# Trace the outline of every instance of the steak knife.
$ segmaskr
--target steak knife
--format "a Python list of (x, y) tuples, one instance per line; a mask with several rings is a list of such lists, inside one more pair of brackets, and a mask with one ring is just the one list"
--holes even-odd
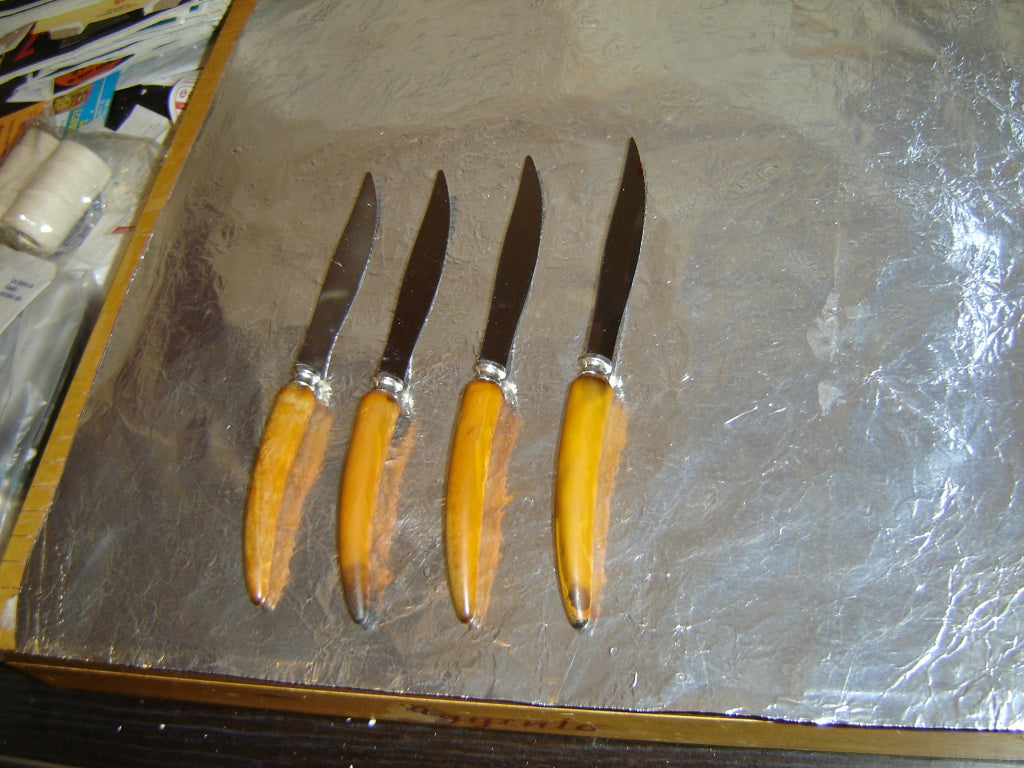
[[(255, 465), (246, 506), (243, 547), (246, 582), (251, 600), (265, 608), (272, 609), (278, 597), (277, 590), (271, 586), (281, 569), (287, 569), (290, 552), (282, 552), (278, 542), (281, 535), (282, 508), (290, 491), (289, 480), (296, 468), (297, 458), (309, 462), (304, 474), (309, 478), (318, 474), (322, 456), (301, 456), (303, 442), (314, 428), (324, 434), (330, 425), (328, 367), (339, 333), (360, 283), (373, 246), (378, 224), (377, 198), (372, 176), (366, 173), (353, 208), (324, 277), (314, 312), (295, 362), (293, 379), (278, 392), (264, 430)], [(301, 498), (292, 501), (301, 506)]]
[(373, 388), (361, 399), (349, 444), (339, 491), (338, 547), (340, 575), (347, 608), (354, 622), (366, 624), (370, 605), (370, 563), (373, 541), (373, 525), (382, 474), (403, 400), (407, 393), (407, 381), (412, 353), (431, 308), (442, 273), (450, 228), (450, 201), (445, 175), (438, 170), (428, 205), (406, 266), (386, 346), (373, 381)]
[(512, 345), (532, 281), (538, 255), (542, 214), (542, 196), (539, 178), (532, 158), (527, 155), (521, 174), (518, 193), (508, 224), (495, 278), (486, 330), (474, 370), (475, 377), (464, 388), (453, 439), (446, 494), (444, 533), (448, 581), (454, 609), (462, 622), (470, 623), (477, 615), (479, 564), (486, 485), (495, 435), (505, 398), (502, 386), (506, 379)]
[(646, 189), (643, 167), (635, 141), (630, 139), (620, 189), (613, 211), (604, 249), (586, 350), (579, 358), (579, 372), (568, 391), (556, 466), (555, 503), (553, 523), (557, 573), (564, 609), (572, 626), (580, 630), (590, 624), (593, 592), (594, 517), (598, 499), (599, 468), (604, 437), (614, 394), (610, 381), (617, 338), (635, 273), (641, 245), (645, 213)]

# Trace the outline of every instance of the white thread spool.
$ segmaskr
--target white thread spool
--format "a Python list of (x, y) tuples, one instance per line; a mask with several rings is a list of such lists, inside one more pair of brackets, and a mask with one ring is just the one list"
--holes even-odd
[(52, 153), (60, 142), (55, 136), (38, 128), (30, 128), (15, 146), (13, 146), (0, 166), (0, 216), (7, 210), (32, 177), (38, 168)]
[(41, 164), (32, 178), (21, 191), (0, 220), (0, 224), (8, 238), (19, 248), (41, 254), (52, 254), (61, 245), (107, 183), (111, 175), (110, 169), (100, 157), (80, 143), (66, 139), (61, 142), (47, 159)]

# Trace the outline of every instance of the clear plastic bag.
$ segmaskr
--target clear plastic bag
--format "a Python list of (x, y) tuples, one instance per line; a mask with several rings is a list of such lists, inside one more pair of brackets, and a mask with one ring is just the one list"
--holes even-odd
[[(23, 195), (56, 152), (69, 143), (104, 167), (102, 187), (59, 238), (44, 239), (44, 245), (19, 229), (2, 226), (8, 245), (37, 255), (41, 254), (55, 266), (53, 280), (36, 295), (18, 300), (24, 305), (7, 327), (0, 326), (0, 548), (6, 543), (56, 409), (104, 295), (111, 270), (124, 249), (136, 212), (161, 155), (160, 146), (146, 140), (120, 137), (112, 134), (80, 135), (59, 140), (45, 118), (29, 125), (18, 143), (11, 148), (0, 165), (0, 177), (15, 194), (8, 194), (8, 210), (27, 205)], [(43, 206), (34, 225), (38, 228), (54, 225)], [(12, 252), (0, 245), (0, 260)], [(36, 193), (35, 201), (46, 198)]]

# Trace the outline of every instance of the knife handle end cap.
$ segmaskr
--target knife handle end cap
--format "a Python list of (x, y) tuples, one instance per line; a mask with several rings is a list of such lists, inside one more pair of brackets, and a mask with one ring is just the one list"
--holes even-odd
[(591, 600), (590, 591), (576, 585), (568, 588), (565, 595), (565, 609), (570, 624), (574, 629), (581, 630), (588, 628), (590, 623), (591, 607)]

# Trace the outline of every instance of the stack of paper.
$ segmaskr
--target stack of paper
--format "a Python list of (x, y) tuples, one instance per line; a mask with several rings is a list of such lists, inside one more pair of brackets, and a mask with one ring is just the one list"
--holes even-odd
[[(0, 98), (5, 113), (35, 102), (49, 102), (67, 130), (120, 125), (136, 103), (144, 103), (150, 110), (170, 119), (169, 96), (178, 83), (199, 68), (208, 42), (228, 7), (231, 0), (17, 0), (0, 4)], [(161, 103), (154, 109), (154, 95)]]

